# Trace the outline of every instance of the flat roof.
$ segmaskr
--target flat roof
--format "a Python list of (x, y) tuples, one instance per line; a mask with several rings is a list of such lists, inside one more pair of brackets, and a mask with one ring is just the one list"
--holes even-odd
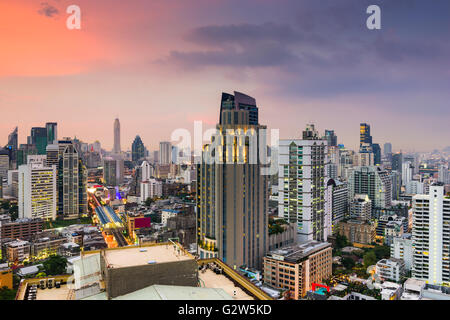
[(310, 255), (326, 248), (331, 247), (331, 243), (326, 242), (312, 241), (308, 241), (303, 243), (292, 246), (274, 250), (268, 253), (267, 257), (275, 259), (280, 260), (279, 257), (283, 257), (282, 260), (289, 262), (296, 262)]
[(119, 249), (109, 250), (104, 250), (106, 260), (108, 267), (116, 268), (145, 265), (150, 263), (148, 262), (161, 263), (190, 260), (195, 260), (192, 256), (187, 254), (181, 250), (177, 245), (175, 249), (173, 244), (169, 245), (160, 245), (144, 247), (127, 247)]
[(55, 287), (51, 289), (45, 288), (47, 289), (40, 289), (38, 285), (38, 288), (36, 294), (36, 300), (71, 300), (70, 297), (70, 293), (71, 289), (66, 285), (68, 284), (64, 284), (59, 288), (55, 288)]
[(235, 300), (254, 300), (254, 298), (246, 293), (246, 292), (239, 287), (236, 287), (232, 281), (223, 274), (217, 274), (208, 268), (203, 271), (199, 271), (199, 275), (200, 283), (201, 287), (215, 289), (222, 289), (231, 297)]
[(222, 288), (206, 288), (200, 287), (178, 286), (158, 285), (154, 285), (111, 299), (114, 300), (233, 300), (231, 296), (226, 293)]

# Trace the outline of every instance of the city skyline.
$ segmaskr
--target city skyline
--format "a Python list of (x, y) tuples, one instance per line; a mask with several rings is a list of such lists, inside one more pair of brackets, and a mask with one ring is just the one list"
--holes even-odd
[[(448, 55), (450, 51), (447, 13), (450, 5), (447, 1), (434, 1), (432, 7), (420, 1), (399, 1), (387, 3), (376, 1), (298, 1), (284, 0), (280, 2), (240, 1), (186, 1), (175, 3), (164, 1), (131, 1), (111, 7), (105, 2), (78, 1), (83, 16), (81, 30), (71, 31), (65, 27), (67, 1), (49, 1), (45, 3), (23, 0), (2, 2), (0, 10), (7, 13), (1, 24), (18, 26), (13, 33), (2, 27), (0, 35), (7, 45), (0, 55), (0, 106), (5, 120), (0, 125), (0, 145), (6, 145), (8, 134), (19, 125), (19, 143), (25, 143), (31, 127), (50, 121), (58, 122), (58, 137), (76, 137), (86, 142), (100, 141), (108, 151), (113, 147), (112, 123), (115, 117), (121, 119), (122, 148), (128, 151), (135, 136), (139, 135), (150, 150), (156, 150), (160, 141), (169, 140), (171, 132), (179, 127), (193, 131), (193, 121), (202, 120), (205, 128), (214, 127), (218, 120), (216, 109), (219, 93), (237, 90), (255, 97), (261, 109), (260, 118), (270, 128), (280, 128), (280, 138), (299, 138), (306, 123), (314, 123), (320, 132), (334, 130), (340, 143), (353, 150), (358, 149), (360, 123), (371, 124), (373, 140), (381, 144), (391, 142), (395, 151), (430, 151), (447, 147), (450, 130), (447, 126), (450, 77)], [(370, 31), (365, 28), (367, 4), (379, 4), (382, 11), (382, 30)]]

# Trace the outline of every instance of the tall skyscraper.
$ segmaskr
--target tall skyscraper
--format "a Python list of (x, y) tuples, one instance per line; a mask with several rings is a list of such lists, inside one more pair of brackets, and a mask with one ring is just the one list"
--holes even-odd
[(370, 125), (369, 125), (365, 123), (361, 123), (360, 126), (360, 145), (364, 143), (369, 143), (367, 144), (372, 145), (372, 137), (370, 131)]
[(59, 140), (58, 143), (59, 148), (58, 179), (58, 215), (64, 219), (75, 219), (87, 213), (87, 169), (83, 164), (76, 149), (71, 140), (66, 138), (65, 140)]
[(134, 140), (132, 144), (132, 160), (133, 162), (137, 162), (145, 158), (145, 147), (139, 135), (137, 135)]
[(103, 176), (106, 186), (118, 186), (123, 183), (124, 175), (124, 163), (123, 159), (115, 159), (111, 157), (103, 158)]
[(56, 143), (47, 145), (46, 150), (47, 156), (46, 158), (47, 166), (55, 165), (58, 166), (59, 160), (59, 146), (57, 140)]
[(412, 180), (413, 172), (413, 165), (410, 163), (412, 162), (407, 161), (402, 164), (402, 185), (405, 186)]
[(114, 142), (113, 153), (116, 154), (120, 154), (121, 152), (120, 132), (120, 123), (118, 118), (116, 118), (114, 122)]
[(377, 143), (373, 143), (372, 145), (372, 149), (374, 156), (374, 165), (380, 165), (381, 163), (381, 149), (379, 144)]
[[(197, 167), (197, 174), (198, 182), (197, 186), (198, 254), (202, 258), (218, 257), (234, 268), (244, 265), (251, 267), (261, 268), (262, 259), (268, 248), (268, 176), (261, 174), (261, 162), (266, 160), (260, 158), (259, 145), (256, 138), (260, 130), (267, 127), (255, 123), (257, 112), (256, 104), (253, 98), (240, 94), (233, 97), (226, 93), (222, 94), (220, 122), (210, 144), (204, 146), (203, 151), (202, 161)], [(243, 107), (239, 109), (232, 107), (237, 100), (245, 100), (245, 105), (254, 104), (252, 108)], [(216, 160), (213, 164), (208, 161), (211, 156)]]
[(14, 127), (16, 128), (9, 134), (8, 139), (8, 143), (5, 147), (8, 151), (9, 155), (10, 167), (11, 169), (15, 169), (17, 166), (17, 162), (18, 142), (18, 127)]
[(160, 142), (159, 153), (158, 152), (159, 158), (159, 159), (158, 163), (161, 165), (166, 165), (171, 163), (172, 161), (172, 147), (170, 142), (164, 141), (162, 142)]
[(57, 142), (57, 123), (55, 122), (48, 122), (47, 124), (46, 122), (47, 138), (47, 144), (52, 144), (56, 142)]
[(249, 124), (254, 125), (259, 125), (258, 114), (258, 109), (256, 105), (256, 100), (249, 96), (239, 92), (235, 91), (233, 95), (226, 93), (222, 93), (219, 119), (219, 123), (222, 123), (223, 119), (222, 118), (222, 112), (226, 110), (244, 110), (248, 111), (249, 120)]
[(389, 208), (391, 206), (392, 194), (391, 177), (387, 171), (383, 171), (379, 167), (371, 166), (363, 166), (361, 167), (354, 167), (351, 172), (349, 179), (349, 200), (352, 201), (356, 194), (367, 195), (371, 201), (372, 205), (372, 210)]
[(392, 155), (392, 170), (398, 171), (400, 174), (401, 176), (402, 172), (402, 169), (403, 157), (402, 153), (397, 153)]
[(325, 130), (325, 137), (324, 137), (327, 141), (328, 148), (329, 147), (337, 146), (337, 136), (335, 134), (334, 130)]
[(9, 162), (10, 164), (9, 157), (9, 152), (6, 150), (0, 150), (0, 178), (7, 178), (7, 174), (9, 169)]
[(383, 152), (385, 156), (391, 155), (392, 153), (392, 144), (388, 142), (384, 144), (384, 149), (383, 151), (385, 152)]
[(37, 151), (38, 155), (45, 155), (46, 153), (47, 139), (47, 129), (44, 127), (31, 127), (30, 143), (36, 146)]
[(278, 176), (279, 180), (278, 184), (279, 214), (291, 223), (297, 223), (298, 242), (304, 242), (309, 240), (326, 241), (331, 232), (331, 225), (332, 217), (326, 216), (325, 203), (325, 191), (326, 187), (325, 182), (326, 174), (325, 165), (327, 161), (326, 157), (327, 153), (327, 141), (319, 138), (317, 132), (314, 128), (314, 125), (308, 125), (305, 131), (303, 131), (303, 139), (290, 139), (280, 140), (279, 145), (279, 156), (278, 160), (279, 168)]
[(34, 155), (38, 154), (38, 153), (36, 148), (37, 147), (31, 144), (20, 144), (19, 148), (17, 152), (17, 166), (19, 166), (27, 163), (27, 159), (28, 155)]
[(443, 184), (438, 183), (430, 186), (429, 195), (415, 195), (412, 202), (413, 210), (413, 228), (412, 232), (413, 250), (413, 260), (412, 277), (418, 279), (425, 280), (432, 284), (441, 284), (450, 282), (450, 262), (449, 258), (450, 254), (450, 198), (445, 196)]
[(19, 184), (18, 200), (19, 212), (19, 218), (41, 218), (47, 220), (55, 220), (57, 208), (57, 186), (56, 165), (50, 167), (46, 166), (46, 155), (31, 155), (28, 159), (28, 163), (23, 165), (19, 166)]

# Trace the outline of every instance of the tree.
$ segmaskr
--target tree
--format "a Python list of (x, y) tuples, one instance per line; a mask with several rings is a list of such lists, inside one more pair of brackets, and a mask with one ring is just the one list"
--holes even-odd
[(9, 288), (5, 286), (1, 288), (0, 289), (0, 300), (15, 300), (16, 292), (16, 290), (9, 289)]
[(388, 246), (376, 246), (373, 250), (375, 254), (377, 259), (380, 260), (384, 258), (389, 258), (390, 256), (390, 247)]
[(339, 233), (336, 237), (336, 248), (340, 249), (346, 247), (348, 245), (348, 241), (345, 235), (341, 235)]
[(366, 268), (370, 266), (375, 264), (377, 262), (377, 258), (374, 251), (368, 251), (363, 257), (364, 265)]
[(54, 255), (49, 258), (43, 262), (43, 266), (46, 274), (49, 275), (57, 275), (64, 274), (66, 273), (67, 259), (64, 257), (58, 255)]
[(349, 257), (345, 257), (342, 259), (342, 263), (345, 268), (349, 270), (350, 269), (352, 269), (355, 265), (355, 263), (353, 259)]

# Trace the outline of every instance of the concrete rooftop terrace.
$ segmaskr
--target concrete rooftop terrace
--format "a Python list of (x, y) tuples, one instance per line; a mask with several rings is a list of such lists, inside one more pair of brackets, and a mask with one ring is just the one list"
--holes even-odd
[(233, 282), (229, 279), (223, 274), (217, 274), (208, 268), (205, 272), (199, 271), (200, 285), (206, 288), (222, 289), (231, 297), (236, 300), (254, 300), (254, 298), (246, 293), (246, 292), (239, 287), (236, 287)]
[(179, 246), (175, 246), (172, 244), (166, 244), (162, 245), (158, 245), (141, 247), (127, 247), (104, 251), (104, 256), (108, 267), (117, 268), (146, 265), (150, 262), (157, 263), (164, 263), (189, 260), (194, 260), (194, 258), (190, 255), (181, 250)]

